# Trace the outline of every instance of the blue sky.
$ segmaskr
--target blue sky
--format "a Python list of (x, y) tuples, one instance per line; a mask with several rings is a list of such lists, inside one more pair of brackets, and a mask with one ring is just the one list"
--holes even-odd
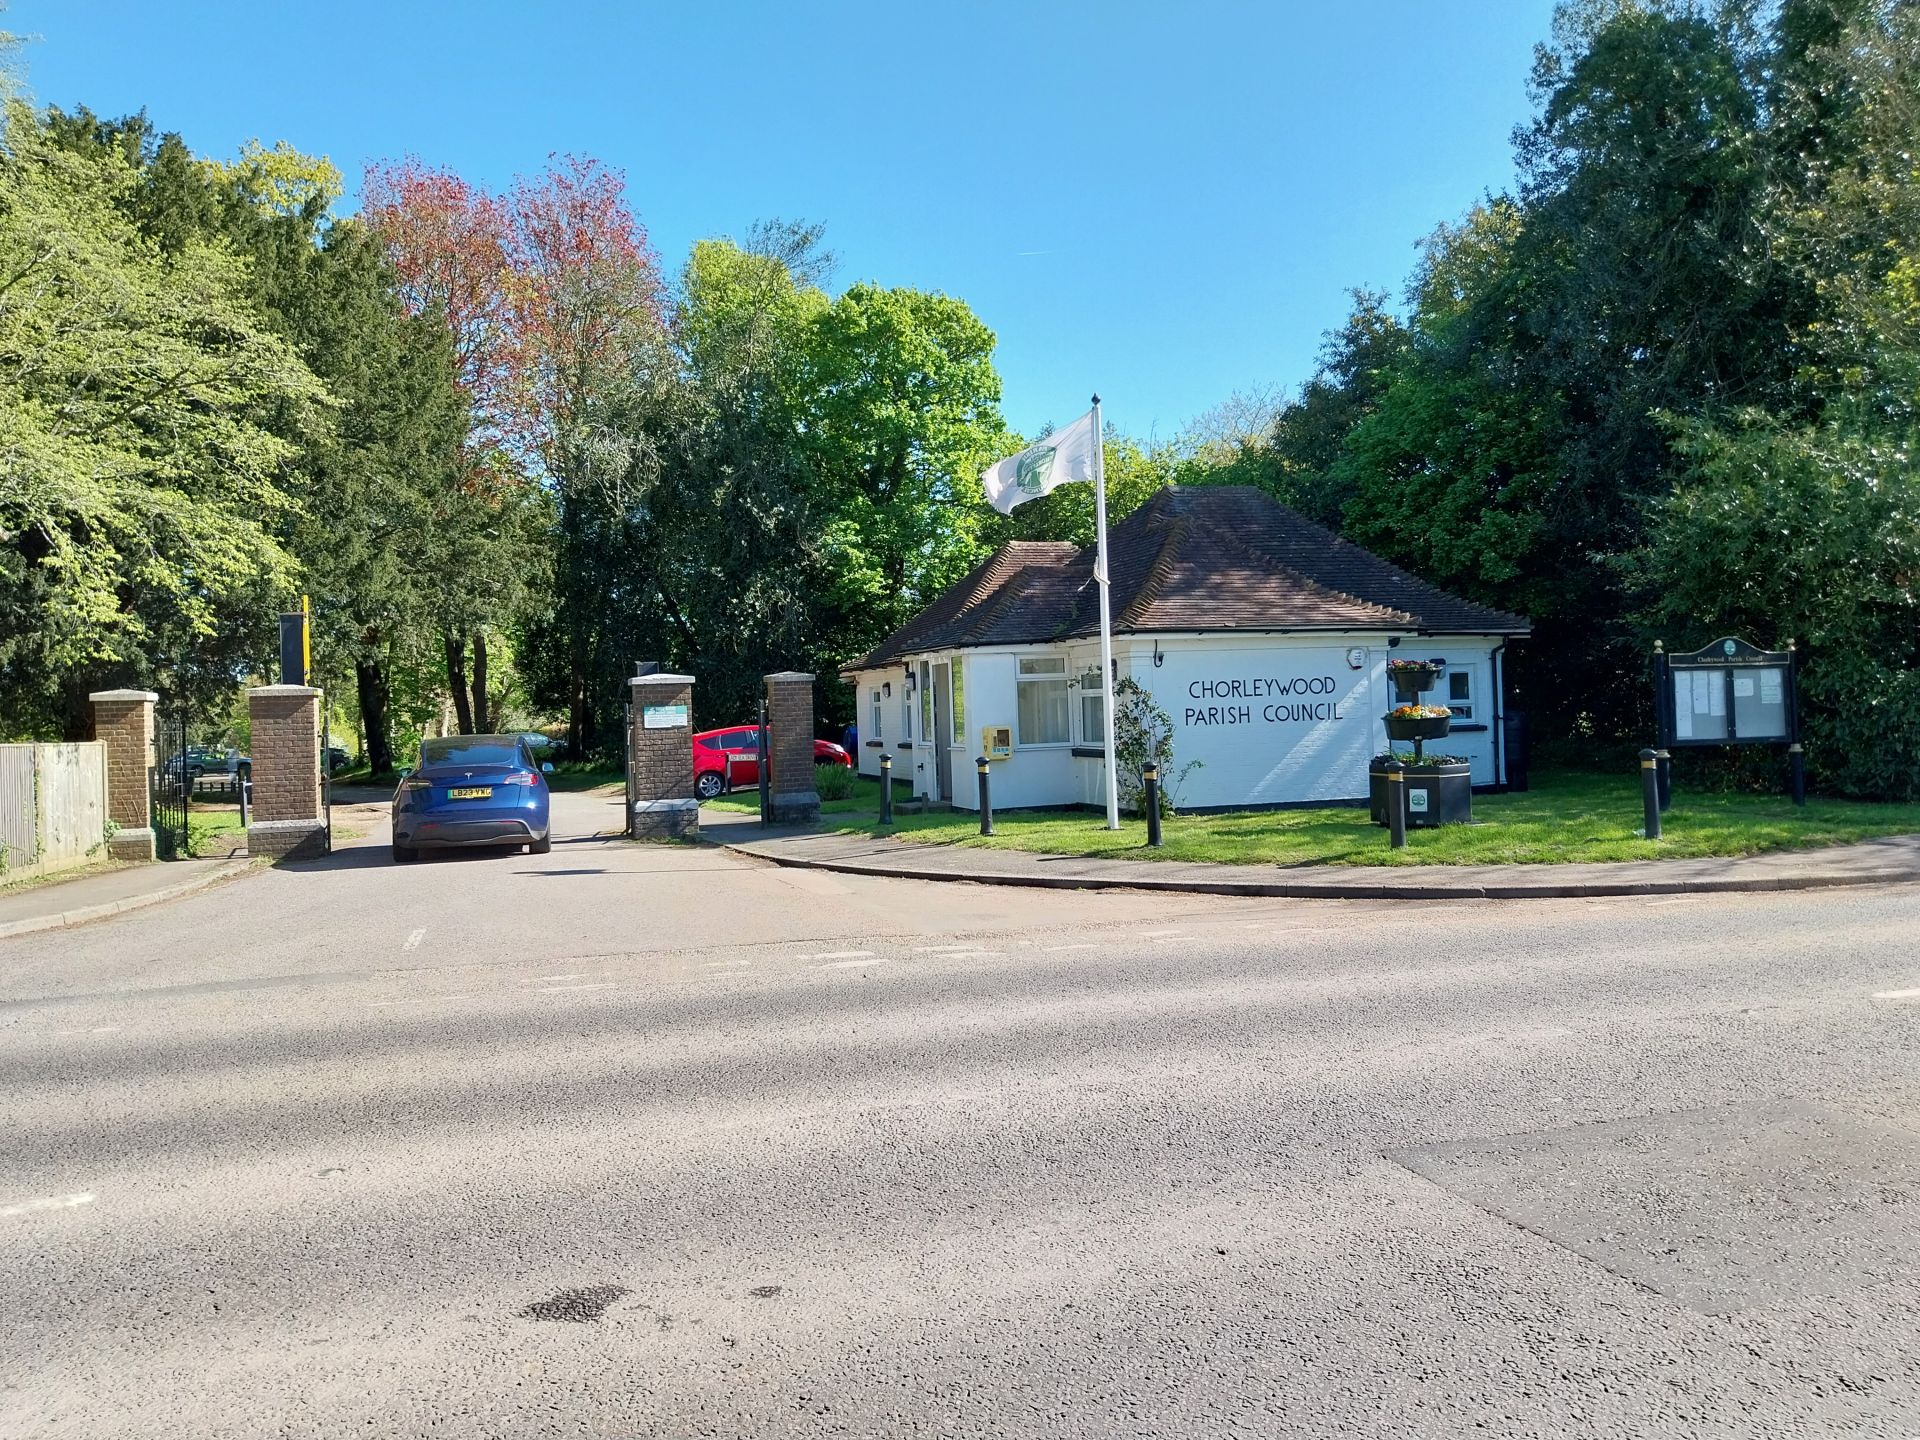
[(142, 108), (201, 152), (226, 155), (253, 136), (328, 155), (354, 182), (366, 161), (412, 153), (498, 187), (560, 150), (592, 154), (625, 170), (633, 202), (670, 272), (693, 241), (776, 216), (823, 221), (840, 263), (835, 285), (864, 280), (938, 290), (966, 299), (998, 335), (1007, 418), (1024, 432), (1075, 416), (1096, 387), (1122, 430), (1165, 438), (1236, 389), (1300, 383), (1355, 284), (1400, 291), (1421, 236), (1512, 178), (1510, 130), (1528, 114), (1524, 85), (1532, 45), (1547, 35), (1551, 0), (1289, 0), (1285, 3), (1033, 3), (918, 0), (702, 3), (294, 0), (13, 0), (3, 24), (37, 39), (26, 52), (28, 86), (40, 101), (116, 114)]

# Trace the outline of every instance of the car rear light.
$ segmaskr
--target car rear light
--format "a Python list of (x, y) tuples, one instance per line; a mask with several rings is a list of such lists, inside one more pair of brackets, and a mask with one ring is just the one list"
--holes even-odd
[(416, 792), (431, 789), (433, 782), (426, 779), (409, 778), (402, 781), (400, 789), (405, 792)]
[(524, 772), (517, 772), (502, 776), (497, 783), (508, 785), (521, 785), (530, 786), (536, 784), (539, 778), (536, 774)]

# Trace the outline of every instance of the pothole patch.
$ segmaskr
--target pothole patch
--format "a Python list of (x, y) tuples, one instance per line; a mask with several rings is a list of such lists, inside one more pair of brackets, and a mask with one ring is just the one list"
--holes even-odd
[(546, 1299), (533, 1303), (519, 1313), (520, 1317), (540, 1321), (559, 1321), (575, 1323), (587, 1323), (598, 1321), (613, 1303), (631, 1293), (625, 1286), (603, 1285), (563, 1290)]

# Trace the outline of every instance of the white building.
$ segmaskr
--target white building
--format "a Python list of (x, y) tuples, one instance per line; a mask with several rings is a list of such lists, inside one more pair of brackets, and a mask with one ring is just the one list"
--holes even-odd
[[(1453, 734), (1428, 749), (1470, 758), (1475, 786), (1504, 785), (1502, 656), (1507, 642), (1530, 633), (1526, 619), (1466, 601), (1421, 581), (1249, 487), (1168, 487), (1109, 531), (1115, 668), (1148, 690), (1173, 721), (1174, 771), (1199, 760), (1173, 794), (1179, 809), (1194, 810), (1365, 800), (1369, 759), (1388, 747), (1382, 717), (1395, 703), (1385, 672), (1388, 657), (1434, 659), (1444, 666), (1438, 688), (1424, 699), (1453, 709)], [(993, 804), (998, 808), (1105, 804), (1097, 594), (1091, 550), (1052, 542), (1011, 542), (842, 674), (858, 688), (859, 771), (877, 777), (883, 750), (917, 796), (976, 807), (975, 757), (986, 752), (989, 730), (1011, 729), (1012, 753), (993, 762)]]

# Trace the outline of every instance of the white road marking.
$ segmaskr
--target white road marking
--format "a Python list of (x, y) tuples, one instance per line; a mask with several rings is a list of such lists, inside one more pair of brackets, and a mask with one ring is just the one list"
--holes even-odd
[(460, 1000), (476, 997), (479, 992), (461, 992), (459, 993), (381, 1001), (365, 1002), (368, 1008), (385, 1008)]
[(1920, 998), (1920, 987), (1882, 992), (1875, 992), (1872, 998), (1886, 1000)]
[(1090, 942), (1079, 942), (1075, 943), (1056, 945), (1044, 947), (1047, 952), (1054, 953), (1066, 951), (1091, 950), (1100, 948), (1097, 944)]
[(539, 993), (551, 994), (603, 989), (615, 987), (616, 982), (600, 982), (587, 984), (544, 987)]
[(746, 959), (739, 959), (716, 962), (705, 962), (698, 968), (730, 968), (750, 966), (753, 962)]
[(877, 958), (840, 960), (816, 967), (827, 969), (862, 968), (889, 963), (893, 963), (886, 956)]
[(913, 947), (916, 952), (933, 954), (946, 953), (963, 953), (972, 952), (978, 948), (972, 945), (960, 944), (944, 945), (926, 945)]
[(585, 972), (543, 976), (522, 979), (519, 983), (525, 985), (538, 984), (546, 982), (573, 980), (586, 978)]
[(43, 1198), (0, 1206), (0, 1218), (4, 1218), (46, 1211), (70, 1208), (92, 1203), (96, 1197), (91, 1192), (82, 1192), (69, 1195)]
[(410, 953), (416, 949), (426, 933), (424, 927), (414, 930), (409, 934), (402, 946), (403, 953)]
[(1150, 939), (1183, 938), (1187, 932), (1176, 930), (1158, 931), (1141, 932), (1141, 938)]
[(1682, 894), (1648, 900), (1642, 903), (1649, 906), (1660, 906), (1695, 902), (1701, 897), (1691, 894)]
[(795, 957), (803, 961), (821, 961), (859, 958), (872, 956), (874, 952), (867, 950), (846, 950), (848, 951), (824, 952), (805, 954)]

